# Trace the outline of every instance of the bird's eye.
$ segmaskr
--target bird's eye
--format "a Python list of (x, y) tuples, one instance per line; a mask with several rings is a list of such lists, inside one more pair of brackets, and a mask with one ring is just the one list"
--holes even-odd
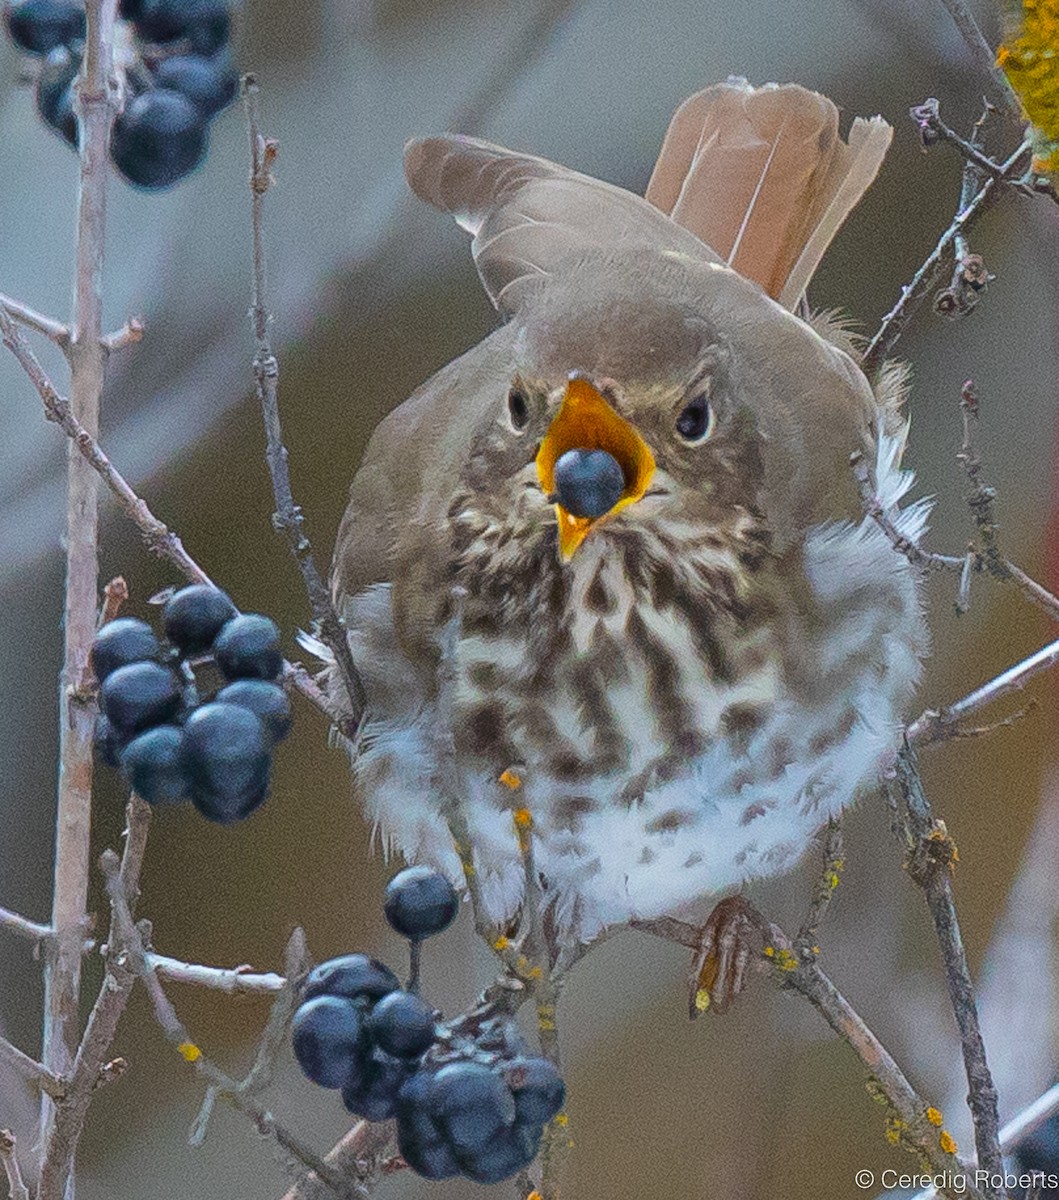
[(712, 432), (714, 424), (713, 411), (706, 394), (699, 394), (687, 404), (678, 417), (676, 423), (677, 432), (686, 441), (693, 444), (704, 442)]
[(524, 391), (518, 387), (512, 387), (508, 395), (508, 409), (512, 425), (517, 432), (525, 428), (529, 420), (529, 409), (528, 400)]

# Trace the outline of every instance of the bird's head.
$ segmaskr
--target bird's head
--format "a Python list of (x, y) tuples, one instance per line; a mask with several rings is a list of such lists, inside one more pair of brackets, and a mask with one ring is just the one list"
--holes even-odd
[(575, 565), (585, 545), (665, 543), (669, 557), (703, 546), (720, 551), (752, 531), (756, 554), (765, 542), (789, 543), (797, 528), (844, 513), (849, 453), (861, 444), (870, 414), (865, 383), (848, 359), (733, 272), (674, 256), (628, 252), (585, 254), (526, 299), (514, 319), (513, 360), (471, 444), (463, 476), (479, 521), (500, 547), (524, 547), (548, 536), (561, 564)]

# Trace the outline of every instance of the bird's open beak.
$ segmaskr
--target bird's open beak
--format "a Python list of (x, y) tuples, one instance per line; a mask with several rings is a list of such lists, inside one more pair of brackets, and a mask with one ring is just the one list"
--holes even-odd
[(655, 468), (655, 460), (649, 448), (636, 430), (616, 412), (596, 387), (585, 378), (575, 375), (570, 378), (563, 401), (542, 442), (536, 460), (539, 481), (546, 495), (555, 494), (555, 470), (558, 460), (570, 450), (592, 451), (603, 450), (613, 457), (621, 467), (625, 485), (620, 497), (606, 513), (596, 517), (578, 516), (567, 511), (560, 502), (556, 504), (561, 560), (569, 561), (586, 536), (596, 524), (640, 499), (647, 490)]

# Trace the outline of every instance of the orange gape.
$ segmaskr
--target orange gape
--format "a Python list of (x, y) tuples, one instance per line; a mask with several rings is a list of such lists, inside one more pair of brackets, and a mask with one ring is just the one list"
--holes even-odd
[(646, 491), (655, 467), (654, 458), (648, 446), (634, 428), (617, 413), (595, 387), (584, 378), (574, 377), (569, 381), (561, 407), (548, 429), (535, 461), (542, 489), (550, 496), (554, 491), (554, 471), (556, 462), (568, 449), (605, 449), (622, 467), (626, 482), (621, 498), (604, 517), (594, 519), (570, 514), (559, 504), (555, 505), (558, 523), (560, 552), (564, 560), (569, 560), (594, 525), (640, 499)]

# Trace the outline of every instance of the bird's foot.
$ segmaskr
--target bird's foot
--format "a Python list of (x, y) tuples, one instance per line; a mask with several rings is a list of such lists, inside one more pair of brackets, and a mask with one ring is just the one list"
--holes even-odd
[(693, 1019), (709, 1009), (719, 1013), (725, 1013), (746, 984), (749, 971), (762, 947), (761, 917), (745, 896), (738, 894), (722, 900), (716, 905), (699, 932), (699, 939), (689, 981), (689, 1014)]

